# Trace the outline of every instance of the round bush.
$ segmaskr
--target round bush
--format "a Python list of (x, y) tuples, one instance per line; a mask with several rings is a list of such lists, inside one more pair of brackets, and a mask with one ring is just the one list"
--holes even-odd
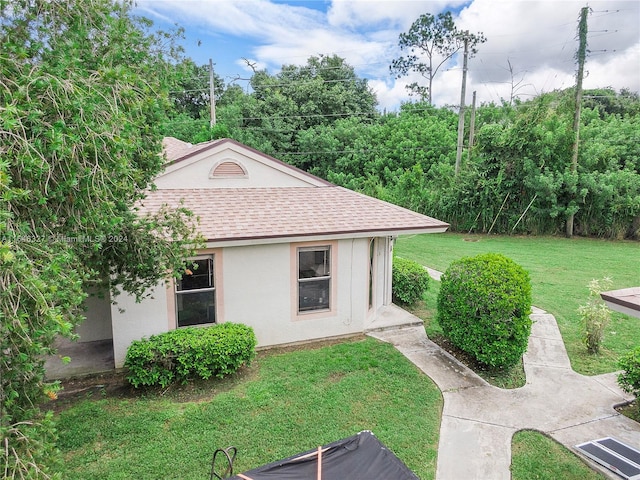
[(394, 257), (392, 271), (392, 294), (394, 302), (406, 305), (411, 305), (422, 299), (423, 296), (428, 287), (429, 281), (429, 275), (426, 269), (421, 265), (414, 261), (398, 257)]
[(531, 328), (531, 321), (529, 317), (531, 309), (531, 291), (528, 273), (520, 266), (505, 256), (498, 254), (483, 254), (475, 257), (467, 257), (453, 262), (441, 278), (441, 287), (438, 298), (438, 308), (437, 319), (445, 334), (455, 346), (470, 354), (478, 361), (491, 367), (502, 368), (516, 364), (526, 350)]
[(257, 341), (253, 329), (245, 325), (226, 322), (206, 327), (190, 327), (177, 329), (132, 342), (128, 349), (124, 365), (128, 370), (126, 378), (134, 387), (159, 385), (165, 387), (176, 381), (184, 383), (191, 377), (207, 379), (213, 376), (222, 377), (233, 373), (244, 364), (249, 364), (256, 354), (255, 349)]
[[(618, 377), (618, 382), (622, 389), (627, 392), (636, 395), (637, 398), (640, 398), (640, 346), (639, 346), (622, 356), (619, 361), (619, 367), (623, 370)], [(640, 402), (638, 402), (638, 409), (640, 412)]]

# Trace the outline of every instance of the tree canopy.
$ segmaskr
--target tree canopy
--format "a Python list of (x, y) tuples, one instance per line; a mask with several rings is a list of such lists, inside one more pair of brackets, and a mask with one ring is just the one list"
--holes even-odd
[(53, 341), (57, 335), (73, 336), (73, 329), (82, 318), (82, 303), (89, 288), (124, 290), (140, 297), (170, 271), (178, 269), (194, 240), (194, 225), (187, 210), (165, 211), (146, 217), (137, 216), (134, 208), (163, 166), (159, 125), (170, 107), (168, 93), (174, 79), (169, 64), (177, 59), (172, 35), (150, 34), (151, 22), (131, 16), (131, 2), (114, 2), (107, 0), (52, 2), (34, 0), (0, 0), (0, 188), (0, 345), (2, 374), (0, 380), (0, 426), (6, 470), (20, 476), (43, 478), (47, 475), (54, 450), (52, 446), (53, 432), (37, 407), (47, 392), (52, 395), (56, 385), (45, 384), (42, 356), (53, 351)]
[(390, 71), (398, 78), (402, 78), (413, 72), (417, 73), (428, 81), (428, 85), (424, 86), (415, 81), (406, 86), (411, 93), (431, 104), (433, 97), (433, 80), (442, 66), (446, 64), (463, 46), (467, 40), (471, 57), (477, 52), (477, 45), (487, 40), (482, 33), (473, 34), (466, 31), (462, 31), (457, 28), (450, 11), (435, 16), (428, 13), (422, 15), (414, 21), (408, 32), (401, 33), (399, 37), (399, 46), (402, 51), (406, 50), (409, 54), (393, 60), (390, 66)]

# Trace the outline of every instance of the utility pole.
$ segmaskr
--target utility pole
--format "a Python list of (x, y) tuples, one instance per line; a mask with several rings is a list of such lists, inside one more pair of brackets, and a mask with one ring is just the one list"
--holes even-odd
[(476, 91), (474, 91), (472, 98), (472, 105), (470, 121), (470, 127), (468, 145), (468, 158), (467, 162), (471, 162), (472, 151), (474, 142), (475, 126), (476, 102)]
[[(589, 7), (582, 7), (578, 29), (579, 45), (578, 51), (576, 55), (578, 63), (578, 68), (576, 76), (576, 82), (575, 105), (573, 126), (574, 138), (570, 171), (574, 176), (577, 172), (579, 145), (579, 135), (581, 115), (582, 87), (587, 49), (587, 18), (589, 11)], [(566, 227), (566, 237), (572, 237), (574, 228), (574, 218), (575, 214), (571, 213), (567, 218)]]
[(215, 101), (214, 73), (213, 68), (213, 64), (212, 59), (209, 59), (209, 69), (210, 97), (210, 127), (212, 127), (216, 124)]
[(466, 89), (467, 62), (468, 56), (469, 32), (465, 30), (464, 39), (463, 75), (462, 80), (461, 95), (459, 115), (458, 128), (457, 150), (455, 168), (455, 175), (457, 176), (459, 172), (462, 155), (464, 131), (464, 113)]

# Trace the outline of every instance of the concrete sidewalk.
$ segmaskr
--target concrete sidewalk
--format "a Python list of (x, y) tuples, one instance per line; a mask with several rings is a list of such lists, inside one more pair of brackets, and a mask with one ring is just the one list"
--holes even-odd
[[(574, 451), (574, 445), (587, 441), (612, 436), (636, 448), (640, 448), (640, 425), (617, 412), (613, 407), (633, 399), (633, 395), (625, 394), (617, 385), (615, 373), (589, 377), (581, 375), (572, 370), (555, 318), (542, 310), (534, 309), (532, 332), (524, 359), (526, 385), (518, 389), (506, 390), (492, 386), (427, 338), (423, 327), (412, 327), (369, 332), (368, 335), (392, 344), (435, 382), (442, 391), (444, 403), (440, 433), (436, 479), (441, 480), (475, 479), (510, 480), (511, 448), (512, 435), (520, 429), (535, 429), (547, 434)], [(622, 478), (590, 461), (592, 466), (611, 478)]]

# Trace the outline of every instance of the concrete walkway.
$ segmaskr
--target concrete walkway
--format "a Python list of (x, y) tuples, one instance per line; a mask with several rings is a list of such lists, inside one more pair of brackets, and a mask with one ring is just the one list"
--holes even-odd
[[(547, 434), (574, 451), (574, 445), (587, 441), (612, 436), (636, 448), (640, 448), (640, 425), (615, 411), (614, 406), (631, 400), (634, 396), (624, 393), (617, 385), (615, 373), (589, 377), (581, 375), (572, 370), (555, 318), (542, 310), (534, 309), (532, 332), (524, 359), (526, 385), (518, 389), (506, 390), (491, 386), (448, 353), (427, 338), (423, 326), (369, 332), (368, 335), (392, 344), (436, 383), (442, 392), (444, 403), (440, 433), (436, 479), (441, 480), (475, 479), (510, 480), (511, 448), (512, 435), (520, 429), (535, 429)], [(622, 478), (590, 461), (592, 466), (611, 478)]]

